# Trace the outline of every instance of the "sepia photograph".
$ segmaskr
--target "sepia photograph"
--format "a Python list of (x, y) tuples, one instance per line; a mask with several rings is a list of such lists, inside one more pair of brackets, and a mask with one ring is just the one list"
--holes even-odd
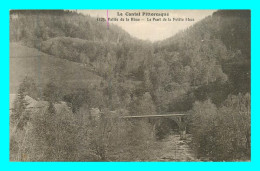
[(21, 10), (9, 10), (9, 95), (9, 161), (14, 162), (61, 162), (185, 162), (251, 162), (251, 10), (245, 10), (56, 10)]

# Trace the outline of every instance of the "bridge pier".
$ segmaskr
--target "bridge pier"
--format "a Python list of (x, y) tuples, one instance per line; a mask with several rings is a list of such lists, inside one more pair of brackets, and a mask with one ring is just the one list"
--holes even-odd
[(178, 124), (179, 130), (180, 139), (185, 140), (186, 138), (186, 126), (187, 124), (184, 117), (186, 116), (177, 116), (173, 117), (168, 117), (173, 120)]
[(186, 138), (186, 129), (184, 130), (180, 130), (180, 138), (181, 140), (185, 140)]

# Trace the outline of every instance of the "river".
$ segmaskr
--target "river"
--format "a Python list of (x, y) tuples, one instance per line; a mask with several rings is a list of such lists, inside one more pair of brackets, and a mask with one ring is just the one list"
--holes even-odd
[(188, 144), (191, 140), (192, 136), (189, 134), (187, 134), (187, 138), (186, 140), (182, 140), (180, 139), (180, 135), (176, 135), (172, 134), (167, 137), (159, 142), (161, 148), (157, 150), (157, 157), (156, 161), (199, 161), (196, 157), (195, 153), (190, 147)]

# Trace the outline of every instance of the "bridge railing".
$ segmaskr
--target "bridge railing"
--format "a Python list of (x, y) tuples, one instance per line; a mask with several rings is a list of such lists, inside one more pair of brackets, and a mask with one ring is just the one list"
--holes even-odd
[(175, 113), (173, 114), (166, 114), (152, 115), (138, 115), (134, 116), (136, 115), (126, 116), (122, 116), (119, 118), (144, 118), (159, 117), (166, 117), (181, 116), (186, 116), (190, 114), (180, 113)]

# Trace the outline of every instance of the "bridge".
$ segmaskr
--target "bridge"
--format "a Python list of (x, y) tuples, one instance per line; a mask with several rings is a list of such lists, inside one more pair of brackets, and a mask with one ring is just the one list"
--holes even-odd
[(124, 116), (119, 117), (121, 118), (146, 118), (161, 117), (170, 117), (183, 116), (187, 116), (190, 114), (179, 113), (176, 113), (172, 114), (165, 114), (151, 115), (138, 115)]
[(153, 129), (155, 130), (156, 124), (158, 120), (158, 118), (166, 118), (172, 120), (178, 125), (179, 131), (182, 140), (186, 138), (186, 134), (187, 118), (190, 114), (186, 113), (167, 113), (165, 114), (147, 115), (137, 115), (125, 116), (121, 116), (118, 118), (125, 119), (150, 119), (155, 121), (153, 125)]

